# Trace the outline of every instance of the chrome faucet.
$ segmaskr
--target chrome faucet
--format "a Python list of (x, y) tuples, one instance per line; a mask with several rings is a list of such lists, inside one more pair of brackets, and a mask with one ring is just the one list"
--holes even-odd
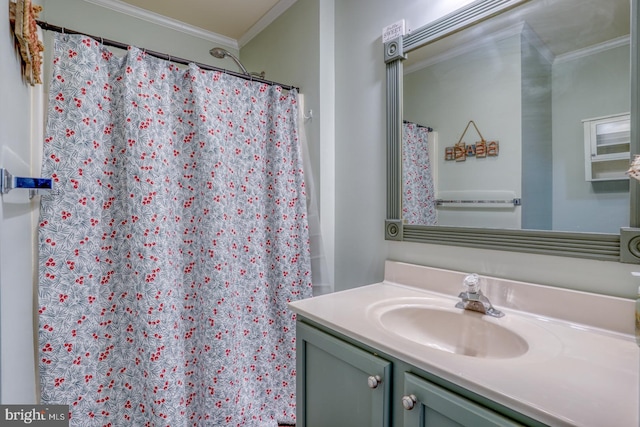
[(480, 278), (476, 273), (466, 276), (463, 282), (464, 291), (459, 294), (461, 301), (458, 302), (455, 307), (462, 309), (475, 311), (495, 317), (503, 317), (504, 313), (494, 308), (489, 300), (482, 292), (480, 288)]

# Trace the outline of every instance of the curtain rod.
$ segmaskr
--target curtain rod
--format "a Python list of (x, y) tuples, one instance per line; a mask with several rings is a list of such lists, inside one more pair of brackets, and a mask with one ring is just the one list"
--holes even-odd
[[(193, 64), (202, 69), (221, 72), (245, 79), (246, 80), (254, 81), (270, 85), (277, 85), (286, 90), (290, 90), (294, 89), (299, 92), (299, 87), (279, 83), (253, 76), (248, 76), (242, 73), (228, 70), (210, 65), (189, 60), (163, 53), (142, 48), (139, 48), (149, 55), (158, 58), (185, 65)], [(129, 46), (128, 44), (104, 38), (91, 35), (81, 32), (50, 24), (44, 21), (36, 20), (36, 22), (43, 30), (47, 30), (65, 34), (75, 34), (84, 35), (100, 41), (104, 45), (115, 47), (121, 49), (127, 50)]]
[(403, 120), (403, 123), (408, 124), (412, 124), (420, 128), (424, 128), (427, 129), (428, 132), (433, 132), (433, 128), (416, 123), (407, 120)]

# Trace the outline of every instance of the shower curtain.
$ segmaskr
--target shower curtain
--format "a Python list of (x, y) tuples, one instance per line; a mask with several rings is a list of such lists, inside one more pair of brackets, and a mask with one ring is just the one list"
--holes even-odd
[(39, 230), (39, 334), (41, 397), (44, 404), (69, 404), (72, 426), (276, 426), (278, 422), (295, 423), (295, 317), (287, 308), (287, 302), (311, 296), (311, 279), (303, 172), (297, 136), (297, 93), (192, 66), (184, 69), (132, 47), (120, 58), (87, 36), (62, 34), (56, 37), (42, 173), (52, 177), (60, 194), (42, 196)]
[(434, 184), (428, 146), (428, 128), (409, 122), (404, 122), (402, 130), (402, 178), (403, 182), (402, 197), (402, 203), (403, 219), (406, 224), (417, 225), (436, 225), (436, 210)]

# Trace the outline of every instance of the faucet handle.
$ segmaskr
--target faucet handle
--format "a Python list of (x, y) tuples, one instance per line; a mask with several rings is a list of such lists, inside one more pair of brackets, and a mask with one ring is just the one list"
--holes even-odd
[(478, 293), (480, 290), (480, 277), (475, 273), (468, 275), (464, 278), (463, 282), (463, 286), (466, 288), (466, 292), (471, 293)]

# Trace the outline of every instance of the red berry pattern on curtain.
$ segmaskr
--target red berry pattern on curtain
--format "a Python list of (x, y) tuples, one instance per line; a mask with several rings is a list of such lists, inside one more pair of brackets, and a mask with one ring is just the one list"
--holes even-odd
[(42, 174), (52, 177), (61, 194), (42, 196), (39, 230), (39, 359), (42, 403), (70, 405), (71, 426), (276, 426), (278, 422), (295, 423), (295, 316), (287, 309), (287, 302), (311, 296), (311, 276), (303, 172), (297, 137), (297, 93), (192, 66), (184, 68), (146, 55), (132, 46), (124, 57), (115, 56), (93, 39), (79, 35), (57, 35), (55, 46)]
[(403, 219), (406, 224), (417, 225), (435, 225), (437, 220), (436, 214), (435, 193), (428, 146), (428, 129), (409, 122), (404, 122), (402, 130), (402, 163), (403, 197), (402, 203)]

